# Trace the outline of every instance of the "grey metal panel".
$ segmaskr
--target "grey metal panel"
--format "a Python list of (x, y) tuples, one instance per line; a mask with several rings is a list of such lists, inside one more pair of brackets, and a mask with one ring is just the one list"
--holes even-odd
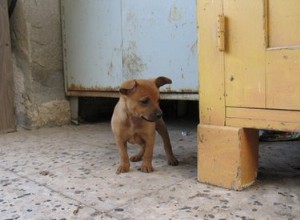
[(197, 45), (196, 0), (167, 0), (161, 1), (153, 0), (62, 0), (63, 33), (64, 41), (64, 57), (67, 91), (114, 91), (125, 80), (135, 78), (152, 78), (162, 75), (169, 77), (173, 80), (173, 85), (162, 87), (162, 91), (175, 92), (198, 92)]
[[(169, 77), (173, 80), (173, 83), (170, 90), (179, 92), (183, 91), (198, 92), (197, 47), (196, 0), (166, 0), (162, 1), (154, 0), (123, 0), (122, 5), (123, 47), (123, 70), (125, 79), (138, 77), (141, 78), (149, 78), (161, 75)], [(162, 90), (169, 90), (169, 87), (163, 87)]]
[(67, 77), (68, 88), (78, 90), (100, 90), (98, 89), (111, 90), (117, 87), (122, 79), (122, 53), (121, 46), (122, 42), (121, 19), (121, 0), (115, 0), (111, 1), (105, 0), (62, 0), (63, 25), (64, 53), (65, 73)]

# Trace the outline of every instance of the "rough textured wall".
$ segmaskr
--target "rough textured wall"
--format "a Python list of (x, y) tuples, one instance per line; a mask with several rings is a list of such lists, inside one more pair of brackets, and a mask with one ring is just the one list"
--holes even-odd
[(14, 11), (10, 19), (13, 51), (14, 74), (16, 99), (16, 106), (19, 125), (26, 128), (38, 128), (36, 127), (59, 125), (69, 123), (70, 119), (70, 111), (69, 102), (65, 99), (64, 89), (61, 32), (60, 13), (60, 0), (54, 0), (49, 1), (41, 0), (18, 0)]

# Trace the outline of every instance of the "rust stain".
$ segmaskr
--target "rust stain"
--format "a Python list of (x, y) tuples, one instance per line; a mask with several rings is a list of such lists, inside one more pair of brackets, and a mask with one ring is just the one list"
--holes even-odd
[(197, 90), (189, 89), (181, 89), (180, 92), (183, 93), (198, 93), (198, 91)]
[(119, 92), (115, 91), (111, 92), (109, 91), (67, 91), (66, 95), (69, 96), (87, 97), (103, 97), (118, 98), (119, 96)]
[(68, 86), (68, 90), (73, 91), (118, 91), (118, 87), (112, 87), (108, 86), (104, 87), (98, 86), (85, 87), (79, 84), (71, 84)]
[[(71, 84), (68, 86), (68, 90), (70, 91), (74, 91), (93, 92), (117, 92), (119, 91), (119, 87), (115, 87), (107, 86), (104, 87), (100, 86), (96, 86), (86, 87), (79, 84)], [(196, 90), (190, 89), (172, 90), (171, 87), (167, 87), (161, 90), (162, 93), (168, 93), (179, 94), (184, 93), (182, 94), (191, 93), (198, 93), (198, 91)]]

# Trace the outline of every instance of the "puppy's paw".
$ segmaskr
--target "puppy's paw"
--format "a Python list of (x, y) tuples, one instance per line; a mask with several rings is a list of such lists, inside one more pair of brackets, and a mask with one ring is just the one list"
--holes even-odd
[(135, 156), (131, 156), (130, 159), (131, 162), (137, 162), (142, 160), (142, 157), (138, 155), (133, 155)]
[(176, 166), (180, 163), (179, 162), (175, 157), (172, 157), (168, 159), (168, 165), (175, 166)]
[(139, 170), (143, 171), (141, 172), (149, 173), (154, 171), (154, 170), (151, 164), (147, 165), (148, 164), (142, 164), (141, 168)]
[(125, 173), (125, 172), (129, 172), (129, 170), (130, 166), (128, 165), (120, 165), (117, 170), (116, 174)]

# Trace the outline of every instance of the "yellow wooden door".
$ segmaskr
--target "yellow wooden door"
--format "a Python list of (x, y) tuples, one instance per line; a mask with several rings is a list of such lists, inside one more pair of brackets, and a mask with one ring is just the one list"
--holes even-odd
[(300, 110), (300, 0), (257, 0), (247, 1), (225, 0), (223, 3), (223, 13), (226, 19), (224, 62), (225, 76), (225, 105), (228, 107), (242, 107), (259, 108)]

